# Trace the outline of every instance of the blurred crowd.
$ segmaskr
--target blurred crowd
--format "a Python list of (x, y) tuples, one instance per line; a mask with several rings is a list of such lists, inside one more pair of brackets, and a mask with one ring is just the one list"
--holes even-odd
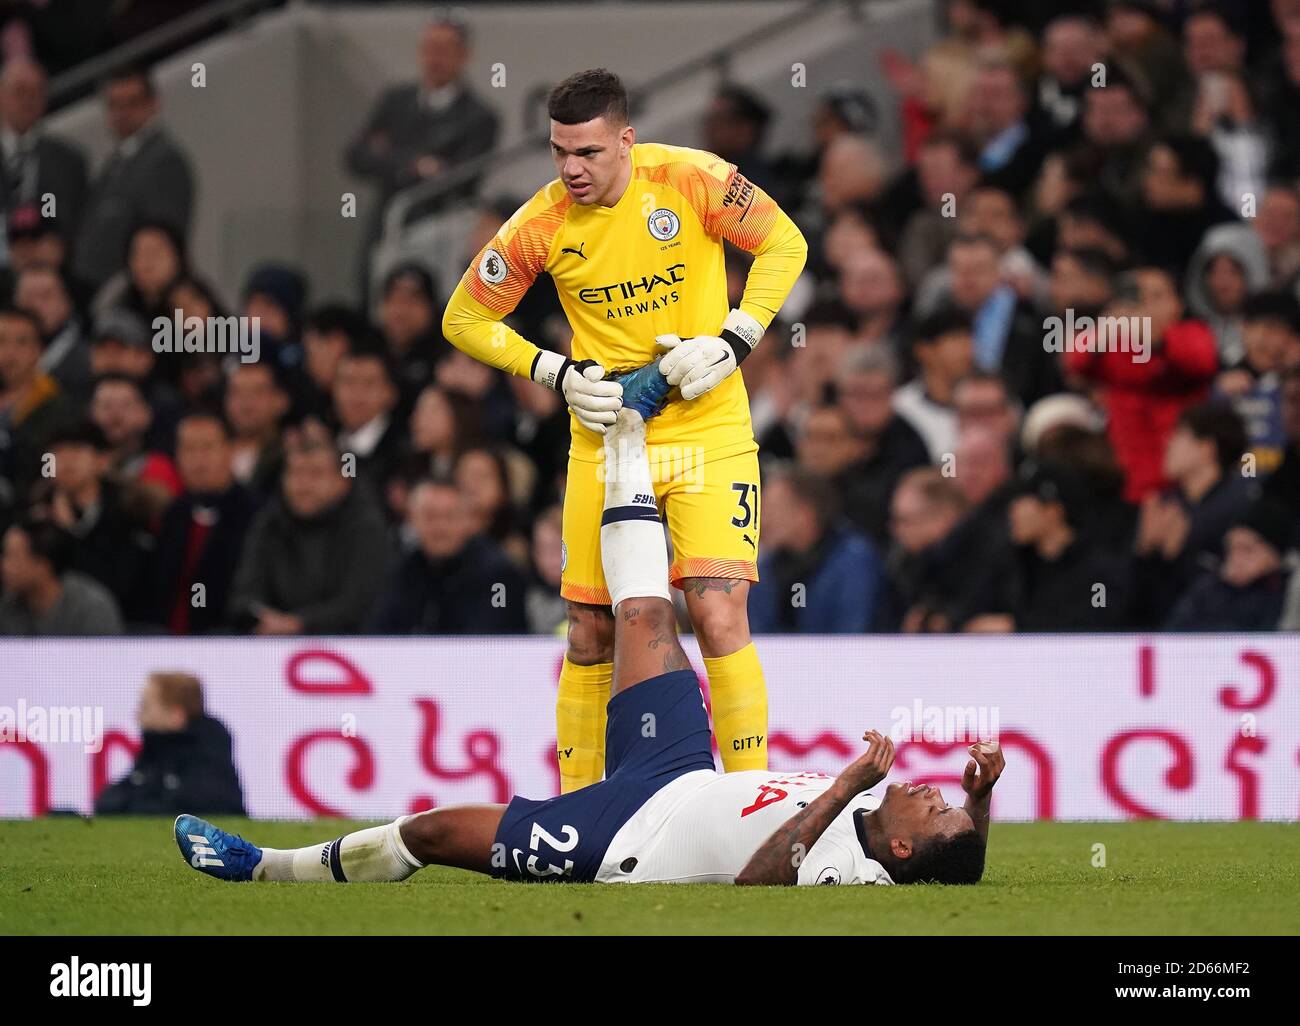
[[(807, 147), (778, 154), (767, 143), (772, 98), (727, 85), (704, 104), (698, 138), (665, 140), (715, 151), (776, 197), (809, 238), (809, 265), (781, 314), (743, 369), (764, 466), (760, 577), (749, 602), (754, 632), (1264, 630), (1300, 628), (1300, 574), (1290, 573), (1300, 538), (1300, 0), (1226, 3), (949, 1), (939, 42), (917, 58), (880, 54), (895, 112), (858, 82), (810, 92)], [(370, 307), (319, 301), (297, 267), (253, 266), (238, 297), (221, 297), (188, 256), (186, 238), (201, 191), (145, 70), (120, 70), (101, 89), (114, 150), (93, 172), (75, 144), (44, 132), (45, 73), (33, 58), (13, 57), (0, 68), (0, 190), (7, 226), (0, 315), (0, 634), (550, 633), (562, 630), (560, 516), (569, 420), (559, 395), (476, 363), (441, 338), (441, 309), (452, 287), (416, 261), (392, 268)], [(475, 46), (463, 24), (435, 22), (420, 37), (416, 80), (384, 93), (341, 160), (385, 202), (409, 185), (438, 176), (495, 145), (498, 115), (463, 80)], [(258, 317), (261, 357), (154, 351), (152, 323), (181, 317)], [(536, 343), (563, 351), (569, 331), (545, 276), (508, 321)], [(441, 198), (478, 211), (466, 264), (523, 199), (481, 196), (468, 187)], [(744, 290), (748, 254), (728, 249), (732, 306)], [(902, 125), (900, 152), (882, 149), (876, 132), (887, 116)]]

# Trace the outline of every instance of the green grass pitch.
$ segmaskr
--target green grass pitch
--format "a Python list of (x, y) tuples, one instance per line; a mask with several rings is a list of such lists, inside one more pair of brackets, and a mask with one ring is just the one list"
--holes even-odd
[[(187, 868), (172, 841), (169, 819), (55, 819), (0, 823), (0, 934), (171, 934), (208, 932), (215, 921), (229, 934), (790, 934), (813, 933), (980, 934), (1295, 934), (1300, 926), (1300, 824), (1052, 823), (994, 825), (986, 877), (977, 887), (733, 888), (720, 886), (518, 885), (453, 870), (427, 868), (403, 884), (301, 885), (223, 884)], [(255, 822), (221, 819), (218, 824), (263, 845), (293, 847), (335, 837), (359, 826), (345, 821)], [(1105, 868), (1094, 867), (1094, 845), (1105, 845)]]

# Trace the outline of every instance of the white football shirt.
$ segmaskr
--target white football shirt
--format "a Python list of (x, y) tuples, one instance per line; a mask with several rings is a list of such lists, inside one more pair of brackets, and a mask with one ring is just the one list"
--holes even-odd
[[(600, 882), (732, 883), (756, 851), (785, 821), (830, 787), (834, 778), (823, 773), (779, 773), (765, 769), (722, 774), (700, 769), (681, 776), (655, 794), (615, 835), (595, 879)], [(893, 884), (882, 864), (868, 857), (859, 839), (853, 814), (859, 810), (875, 811), (881, 800), (866, 792), (854, 798), (803, 857), (798, 868), (798, 884)]]

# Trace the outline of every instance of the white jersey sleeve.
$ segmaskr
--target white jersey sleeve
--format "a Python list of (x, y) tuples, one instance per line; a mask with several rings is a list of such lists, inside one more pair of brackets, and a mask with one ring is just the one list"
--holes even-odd
[[(829, 788), (834, 778), (820, 773), (782, 774), (765, 770), (719, 774), (705, 769), (680, 776), (652, 798), (613, 838), (596, 878), (600, 882), (657, 882), (732, 883), (760, 846), (788, 819)], [(865, 793), (851, 801), (799, 863), (798, 884), (893, 883), (882, 865), (868, 857), (857, 834), (854, 812), (878, 808), (879, 800)]]

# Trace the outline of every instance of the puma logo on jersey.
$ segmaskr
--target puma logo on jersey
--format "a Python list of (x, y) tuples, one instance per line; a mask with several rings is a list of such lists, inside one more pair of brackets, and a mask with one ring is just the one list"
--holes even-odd
[(576, 255), (585, 261), (587, 259), (581, 248), (585, 247), (585, 242), (582, 242), (577, 249), (570, 247), (564, 247), (560, 250), (562, 254), (568, 253)]
[(742, 534), (742, 538), (756, 550), (756, 546), (753, 540), (746, 534)]
[(208, 845), (207, 840), (204, 836), (191, 834), (186, 836), (190, 842), (194, 844), (190, 861), (193, 868), (198, 869), (211, 866), (222, 867), (225, 863), (214, 857), (208, 858), (216, 855), (216, 851)]

